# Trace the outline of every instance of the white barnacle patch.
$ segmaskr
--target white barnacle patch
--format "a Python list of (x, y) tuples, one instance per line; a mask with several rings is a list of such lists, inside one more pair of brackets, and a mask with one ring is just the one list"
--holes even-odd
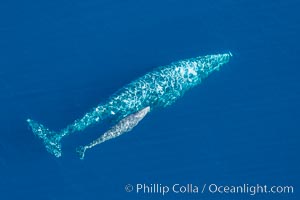
[(184, 76), (185, 72), (183, 68), (180, 68), (180, 72), (181, 76)]
[(197, 62), (193, 61), (192, 64), (193, 67), (197, 67)]
[(191, 74), (196, 76), (197, 74), (197, 72), (192, 68), (188, 68), (188, 74)]
[(163, 88), (159, 85), (156, 86), (156, 91), (159, 93), (163, 93)]
[(123, 99), (123, 102), (127, 104), (129, 101), (127, 99)]

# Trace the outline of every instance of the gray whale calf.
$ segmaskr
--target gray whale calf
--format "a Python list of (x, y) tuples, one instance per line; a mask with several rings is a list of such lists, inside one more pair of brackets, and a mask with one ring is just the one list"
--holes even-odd
[(100, 137), (90, 143), (90, 144), (77, 148), (77, 152), (79, 153), (80, 159), (83, 159), (85, 155), (86, 150), (91, 148), (106, 141), (114, 138), (119, 136), (124, 133), (131, 131), (146, 115), (150, 110), (149, 106), (137, 112), (126, 117), (119, 122)]
[(152, 110), (168, 106), (175, 102), (179, 98), (188, 90), (199, 84), (209, 75), (213, 72), (218, 70), (223, 65), (229, 62), (233, 54), (229, 53), (202, 56), (178, 61), (165, 66), (159, 67), (130, 83), (119, 90), (104, 102), (93, 108), (82, 117), (76, 120), (65, 128), (59, 131), (51, 131), (43, 125), (31, 119), (26, 119), (33, 132), (37, 136), (42, 140), (48, 152), (57, 157), (62, 156), (61, 143), (61, 139), (75, 132), (82, 131), (88, 127), (98, 123), (109, 117), (117, 120), (117, 124), (114, 126), (101, 137), (90, 144), (77, 149), (82, 159), (86, 150), (109, 139), (115, 138), (123, 133), (130, 131), (135, 126)]

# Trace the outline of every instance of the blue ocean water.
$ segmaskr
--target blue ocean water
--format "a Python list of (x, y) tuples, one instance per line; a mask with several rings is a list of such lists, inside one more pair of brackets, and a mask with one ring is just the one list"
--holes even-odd
[[(64, 199), (82, 200), (87, 199), (299, 199), (299, 158), (300, 130), (299, 31), (299, 2), (291, 0), (241, 1), (226, 0), (208, 1), (184, 0), (142, 1), (94, 1), (0, 1), (0, 100), (1, 104), (0, 161), (0, 200), (29, 199), (59, 200)], [(26, 123), (26, 118), (32, 118), (55, 130), (63, 128), (126, 84), (156, 67), (180, 59), (230, 51), (234, 55), (231, 61), (218, 72), (214, 73), (200, 85), (189, 92), (171, 107), (150, 113), (132, 132), (93, 148), (83, 161), (78, 159), (75, 148), (92, 140), (108, 128), (107, 123), (99, 128), (75, 134), (63, 140), (63, 157), (58, 159), (47, 153), (41, 141), (33, 135)], [(241, 185), (293, 186), (294, 194), (220, 194), (201, 191), (204, 184), (213, 184), (226, 186)], [(124, 188), (129, 183), (135, 188), (137, 184), (171, 186), (177, 183), (181, 185), (192, 184), (199, 187), (199, 193), (168, 193), (126, 192)]]

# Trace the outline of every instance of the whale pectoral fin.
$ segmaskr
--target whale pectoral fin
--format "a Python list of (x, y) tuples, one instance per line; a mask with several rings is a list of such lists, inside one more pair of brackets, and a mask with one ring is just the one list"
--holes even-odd
[(78, 147), (76, 150), (79, 155), (80, 159), (83, 159), (85, 155), (85, 151), (88, 149), (93, 148), (93, 147), (106, 141), (117, 137), (123, 134), (124, 133), (131, 131), (134, 127), (138, 125), (138, 124), (150, 111), (150, 107), (148, 106), (137, 112), (126, 117), (121, 120), (109, 130), (106, 132), (100, 137), (90, 143), (90, 144), (83, 146)]

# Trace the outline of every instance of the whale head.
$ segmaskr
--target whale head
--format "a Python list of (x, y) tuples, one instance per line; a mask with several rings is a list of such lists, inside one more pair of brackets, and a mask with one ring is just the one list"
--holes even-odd
[(182, 77), (186, 77), (187, 78), (183, 80), (187, 80), (189, 82), (193, 82), (197, 84), (200, 83), (203, 78), (205, 78), (213, 72), (219, 70), (221, 66), (229, 62), (229, 61), (232, 56), (231, 52), (228, 52), (228, 53), (203, 56), (196, 57), (191, 59), (187, 59), (179, 61), (177, 66), (182, 66), (180, 67), (175, 70), (179, 71)]
[(196, 59), (197, 66), (196, 68), (199, 73), (206, 76), (213, 72), (213, 71), (217, 71), (221, 68), (220, 67), (229, 62), (230, 58), (232, 57), (232, 53), (231, 52), (227, 52), (229, 53), (210, 55), (198, 57)]

